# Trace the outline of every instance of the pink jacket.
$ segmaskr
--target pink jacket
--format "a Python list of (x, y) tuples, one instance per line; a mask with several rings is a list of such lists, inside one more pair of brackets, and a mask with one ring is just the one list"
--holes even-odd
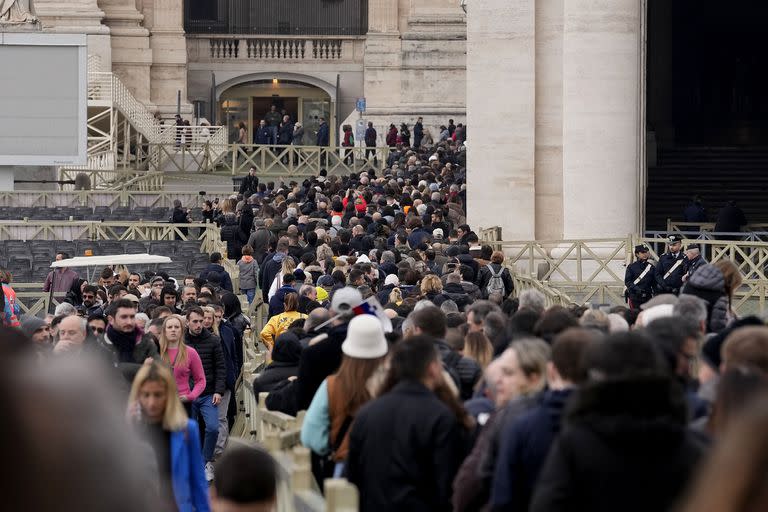
[[(206, 386), (206, 380), (200, 357), (196, 350), (190, 347), (186, 347), (188, 359), (186, 365), (173, 365), (173, 373), (177, 384), (179, 397), (188, 399), (188, 401), (193, 401), (198, 398)], [(178, 352), (178, 348), (168, 348), (168, 358), (172, 365), (175, 360)], [(195, 385), (191, 391), (189, 387), (190, 375)]]

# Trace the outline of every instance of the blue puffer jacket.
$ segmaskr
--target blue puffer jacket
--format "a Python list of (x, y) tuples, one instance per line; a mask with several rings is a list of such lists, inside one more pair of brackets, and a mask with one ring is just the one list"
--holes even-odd
[(171, 433), (170, 439), (171, 459), (171, 479), (175, 499), (179, 512), (210, 512), (210, 507), (208, 493), (208, 486), (205, 478), (203, 461), (199, 436), (199, 428), (197, 422), (189, 419), (186, 429)]

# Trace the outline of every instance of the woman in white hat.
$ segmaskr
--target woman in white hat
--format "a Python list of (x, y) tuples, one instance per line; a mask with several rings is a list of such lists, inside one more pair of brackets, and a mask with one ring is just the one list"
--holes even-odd
[(377, 387), (388, 349), (382, 325), (376, 316), (363, 314), (355, 317), (350, 321), (346, 338), (342, 345), (343, 359), (338, 371), (324, 380), (318, 389), (305, 416), (301, 432), (301, 442), (323, 459), (322, 475), (317, 475), (321, 485), (323, 478), (341, 475), (348, 451), (348, 436), (354, 416), (363, 405), (375, 397)]

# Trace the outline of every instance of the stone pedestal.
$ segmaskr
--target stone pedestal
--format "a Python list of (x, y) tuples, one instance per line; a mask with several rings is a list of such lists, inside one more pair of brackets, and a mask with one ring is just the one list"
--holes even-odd
[(104, 23), (111, 29), (112, 69), (138, 101), (153, 110), (150, 97), (150, 69), (152, 62), (152, 51), (149, 45), (149, 31), (141, 25), (144, 17), (136, 8), (135, 0), (99, 0), (99, 5), (105, 13)]
[(473, 228), (501, 226), (503, 240), (535, 238), (534, 152), (535, 148), (535, 0), (485, 0), (471, 3), (467, 24), (467, 75), (468, 169), (467, 178), (468, 222)]

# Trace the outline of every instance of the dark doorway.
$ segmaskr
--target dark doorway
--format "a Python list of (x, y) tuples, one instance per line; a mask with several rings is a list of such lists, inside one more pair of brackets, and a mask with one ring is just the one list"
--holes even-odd
[(291, 118), (292, 123), (297, 120), (298, 112), (298, 98), (270, 97), (252, 97), (252, 108), (254, 125), (258, 125), (259, 121), (269, 112), (272, 105), (276, 106), (278, 112), (281, 112), (285, 109), (287, 113)]
[(739, 200), (751, 223), (768, 219), (761, 196), (768, 190), (768, 67), (764, 63), (764, 27), (768, 18), (768, 3), (746, 0), (735, 0), (726, 3), (713, 0), (648, 0), (646, 110), (648, 141), (648, 187), (646, 197), (647, 229), (664, 229), (667, 217), (682, 222), (682, 211), (694, 195), (701, 195), (709, 220), (714, 221), (718, 211), (728, 199)]

